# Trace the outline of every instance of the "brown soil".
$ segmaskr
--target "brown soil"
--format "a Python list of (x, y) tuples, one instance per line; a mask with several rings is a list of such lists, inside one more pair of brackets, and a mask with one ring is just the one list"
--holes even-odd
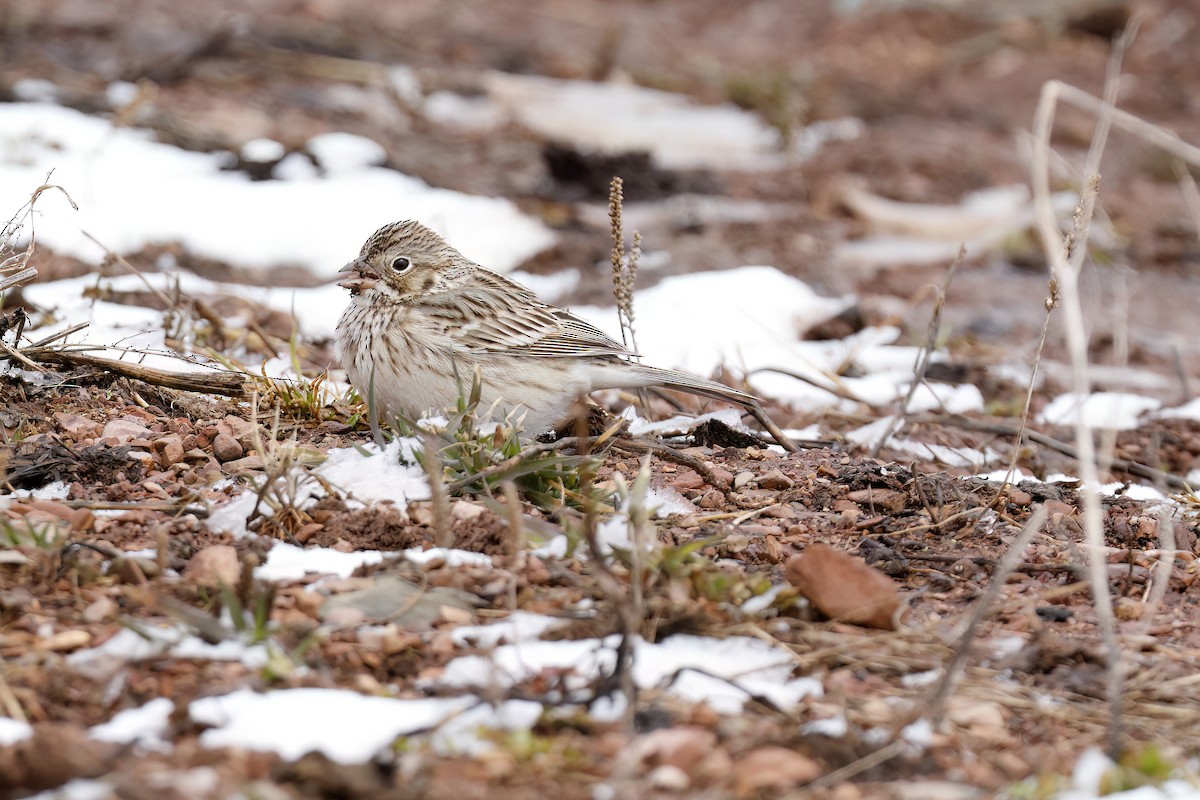
[[(230, 596), (172, 576), (211, 546), (233, 544), (246, 574), (266, 544), (211, 534), (204, 514), (259, 476), (247, 403), (203, 400), (90, 371), (72, 371), (51, 389), (0, 376), (0, 471), (12, 489), (65, 481), (67, 498), (0, 508), (0, 530), (59, 534), (54, 547), (23, 539), (0, 569), (0, 713), (34, 722), (36, 739), (0, 750), (0, 799), (61, 785), (73, 777), (104, 776), (120, 797), (197, 797), (171, 786), (189, 770), (212, 769), (212, 796), (590, 798), (601, 781), (623, 796), (673, 797), (657, 757), (628, 756), (664, 728), (713, 736), (703, 758), (685, 762), (686, 797), (897, 797), (902, 784), (937, 779), (995, 791), (1033, 775), (1065, 775), (1083, 749), (1106, 744), (1110, 721), (1096, 611), (1079, 567), (1085, 560), (1078, 485), (1026, 483), (1007, 494), (959, 469), (892, 448), (873, 455), (842, 437), (875, 417), (770, 409), (786, 427), (818, 423), (827, 445), (785, 457), (753, 446), (691, 445), (680, 460), (654, 459), (652, 485), (692, 500), (696, 512), (657, 523), (663, 547), (698, 556), (648, 575), (638, 632), (652, 641), (683, 633), (759, 636), (795, 657), (794, 674), (819, 678), (825, 694), (787, 710), (756, 702), (731, 719), (657, 689), (641, 693), (633, 726), (546, 714), (528, 742), (502, 741), (487, 759), (439, 755), (412, 743), (367, 766), (200, 747), (187, 702), (241, 687), (327, 686), (412, 697), (453, 658), (472, 651), (450, 640), (459, 612), (381, 642), (349, 626), (317, 635), (319, 598), (307, 580), (269, 590), (242, 579), (233, 591), (244, 602), (267, 598), (274, 634), (304, 670), (266, 673), (235, 664), (162, 658), (122, 665), (119, 676), (80, 676), (64, 664), (67, 653), (104, 642), (131, 621), (178, 620), (181, 605), (214, 618)], [(334, 110), (331, 87), (371, 87), (380, 64), (411, 63), (430, 85), (470, 87), (484, 68), (591, 79), (619, 75), (709, 101), (740, 100), (790, 126), (853, 114), (866, 123), (863, 137), (827, 146), (815, 160), (770, 174), (664, 174), (631, 156), (630, 193), (652, 199), (684, 190), (784, 204), (784, 217), (768, 222), (659, 223), (642, 235), (674, 256), (669, 272), (770, 262), (830, 293), (856, 292), (860, 307), (831, 336), (889, 319), (905, 326), (907, 342), (923, 342), (930, 306), (926, 285), (943, 281), (945, 265), (862, 274), (834, 268), (832, 245), (864, 231), (835, 201), (841, 180), (865, 176), (873, 192), (904, 201), (954, 203), (971, 190), (1027, 179), (1016, 137), (1029, 129), (1041, 84), (1051, 78), (1099, 92), (1112, 35), (1133, 5), (1085, 0), (1011, 12), (1009, 4), (868, 4), (869, 10), (839, 15), (832, 2), (723, 4), (714, 0), (346, 3), (262, 1), (246, 12), (210, 0), (0, 3), (0, 96), (25, 77), (55, 81), (70, 105), (96, 111), (110, 80), (145, 80), (150, 99), (124, 119), (190, 149), (231, 148), (263, 135), (298, 149), (309, 136), (335, 128), (365, 134), (385, 145), (391, 166), (445, 188), (508, 196), (558, 229), (561, 244), (525, 267), (536, 272), (579, 266), (583, 281), (566, 303), (606, 297), (608, 234), (580, 210), (611, 163), (580, 163), (526, 132), (450, 133), (417, 118), (398, 130), (382, 112)], [(1152, 744), (1174, 765), (1200, 753), (1194, 660), (1197, 529), (1191, 517), (1165, 521), (1147, 504), (1117, 495), (1100, 507), (1126, 668), (1120, 743), (1135, 753)], [(1125, 239), (1110, 255), (1132, 290), (1126, 323), (1096, 314), (1092, 357), (1107, 364), (1127, 331), (1131, 364), (1174, 378), (1200, 367), (1200, 328), (1192, 311), (1198, 241), (1167, 161), (1138, 140), (1116, 134), (1105, 158), (1101, 203)], [(352, 581), (394, 574), (421, 585), (467, 590), (481, 600), (476, 619), (502, 618), (513, 608), (565, 616), (587, 599), (599, 613), (553, 634), (576, 639), (620, 631), (620, 608), (586, 557), (512, 559), (506, 518), (460, 507), (454, 545), (492, 556), (492, 568), (430, 565), (364, 568)], [(1025, 388), (990, 376), (987, 367), (1034, 350), (1048, 281), (1036, 248), (1025, 242), (1007, 259), (964, 265), (946, 303), (951, 364), (938, 366), (980, 386), (990, 410), (1012, 413)], [(764, 613), (745, 614), (739, 606), (766, 583), (784, 583), (787, 560), (817, 541), (855, 555), (892, 578), (907, 605), (898, 631), (877, 631), (828, 620), (786, 594)], [(1200, 143), (1200, 50), (1175, 40), (1171, 31), (1195, 24), (1200, 9), (1186, 0), (1145, 3), (1141, 36), (1125, 61), (1127, 110)], [(329, 498), (259, 530), (312, 546), (397, 551), (437, 542), (429, 504), (355, 509)], [(978, 630), (966, 671), (927, 749), (902, 748), (876, 763), (861, 760), (927, 709), (926, 674), (950, 663), (956, 627), (974, 608), (1036, 503), (1051, 513)], [(1200, 423), (1158, 420), (1116, 436), (1114, 456), (1181, 476), (1199, 465)], [(159, 696), (176, 704), (167, 754), (112, 747), (86, 739), (84, 728)], [(904, 439), (1012, 454), (1013, 438), (947, 419), (920, 419), (903, 429)], [(368, 440), (366, 428), (332, 412), (327, 420), (286, 419), (284, 434), (320, 451)], [(1059, 115), (1054, 147), (1069, 163), (1081, 164), (1094, 120), (1066, 109)], [(1076, 471), (1070, 458), (1051, 445), (1025, 444), (1015, 462), (1034, 475)], [(194, 262), (179, 252), (179, 262), (224, 280), (311, 282), (308, 277)], [(525, 508), (531, 532), (582, 525), (577, 512)], [(509, 692), (553, 705), (556, 676), (538, 676)], [(634, 478), (639, 459), (610, 451), (598, 479)], [(79, 274), (78, 261), (39, 253), (44, 279)], [(1170, 526), (1176, 552), (1167, 577), (1156, 577), (1163, 523)], [(848, 724), (842, 738), (808, 732), (804, 723), (841, 716)], [(1068, 380), (1052, 370), (1034, 397), (1034, 413)], [(146, 429), (130, 441), (101, 435), (116, 420)], [(1115, 272), (1089, 272), (1090, 298), (1112, 289)], [(778, 782), (759, 783), (742, 766), (765, 759)], [(236, 438), (242, 459), (218, 458), (216, 438)], [(263, 316), (257, 324), (285, 340), (290, 321)], [(1053, 322), (1046, 357), (1063, 360), (1062, 333)], [(1107, 471), (1104, 480), (1148, 482), (1123, 466)], [(101, 502), (137, 504), (121, 514), (89, 508)], [(332, 356), (315, 346), (303, 354), (318, 368)], [(1039, 433), (1070, 443), (1070, 431), (1033, 425)], [(1147, 599), (1152, 582), (1167, 579), (1160, 602)], [(1173, 402), (1189, 391), (1184, 382), (1160, 393)], [(708, 478), (678, 462), (689, 457), (706, 465)], [(821, 777), (850, 766), (850, 776), (826, 785)], [(149, 548), (159, 553), (135, 562), (124, 553)], [(789, 757), (816, 765), (803, 779)], [(1012, 415), (973, 419), (1015, 425)], [(158, 251), (130, 256), (141, 267)]]

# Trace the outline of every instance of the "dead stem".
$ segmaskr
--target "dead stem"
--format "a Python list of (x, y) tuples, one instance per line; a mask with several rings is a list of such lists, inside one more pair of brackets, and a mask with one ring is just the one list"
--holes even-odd
[(936, 348), (938, 335), (941, 328), (941, 318), (949, 288), (960, 265), (964, 262), (966, 252), (965, 245), (961, 245), (958, 254), (950, 266), (942, 286), (936, 290), (936, 298), (928, 327), (926, 340), (915, 365), (913, 379), (897, 413), (892, 416), (887, 427), (871, 451), (871, 457), (877, 458), (892, 435), (903, 423), (909, 412), (909, 407), (918, 388), (923, 382), (932, 354)]
[(925, 705), (929, 717), (935, 728), (941, 725), (948, 700), (954, 691), (965, 665), (980, 622), (989, 611), (1007, 583), (1008, 576), (1014, 571), (1034, 534), (1041, 529), (1048, 516), (1045, 506), (1038, 506), (1014, 541), (1009, 547), (998, 567), (993, 571), (987, 590), (975, 604), (955, 647), (954, 656), (946, 667), (941, 680)]

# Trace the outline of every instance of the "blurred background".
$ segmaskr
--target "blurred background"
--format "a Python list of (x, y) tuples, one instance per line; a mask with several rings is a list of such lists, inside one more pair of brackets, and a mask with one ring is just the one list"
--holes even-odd
[[(993, 348), (1032, 351), (1044, 314), (1045, 262), (1030, 228), (1028, 134), (1042, 84), (1053, 78), (1099, 95), (1112, 42), (1137, 6), (1142, 27), (1122, 66), (1121, 107), (1200, 143), (1200, 3), (1190, 1), (955, 2), (951, 0), (767, 0), (484, 1), (265, 0), (243, 3), (159, 0), (11, 0), (0, 4), (0, 97), (8, 103), (52, 103), (107, 121), (113, 131), (144, 129), (159, 143), (205, 155), (244, 184), (330, 180), (325, 193), (288, 189), (227, 202), (214, 192), (198, 206), (176, 208), (175, 179), (132, 187), (106, 214), (123, 221), (158, 214), (152, 235), (124, 237), (102, 220), (92, 223), (108, 246), (149, 271), (169, 262), (214, 280), (296, 286), (324, 285), (378, 223), (423, 215), (488, 266), (542, 276), (573, 270), (551, 297), (564, 305), (609, 303), (607, 190), (613, 174), (625, 179), (626, 225), (645, 237), (641, 287), (675, 274), (759, 264), (774, 266), (828, 296), (851, 295), (854, 304), (838, 317), (797, 329), (809, 338), (838, 338), (870, 324), (899, 324), (910, 342), (923, 341), (931, 294), (962, 242), (969, 248), (945, 310), (951, 350), (982, 358)], [(1123, 359), (1166, 373), (1200, 367), (1200, 334), (1192, 307), (1198, 254), (1196, 228), (1169, 157), (1134, 137), (1115, 133), (1105, 157), (1095, 246), (1100, 266), (1089, 273), (1089, 295), (1120, 324), (1093, 332), (1095, 359)], [(1063, 106), (1056, 116), (1054, 184), (1067, 217), (1095, 120), (1089, 113)], [(366, 165), (410, 176), (435, 189), (509, 201), (514, 211), (463, 214), (389, 184), (331, 182)], [(83, 274), (104, 260), (45, 220), (42, 280)], [(9, 153), (4, 169), (40, 170), (55, 162), (43, 152), (22, 159), (30, 127), (0, 129)], [(31, 191), (8, 172), (5, 199), (11, 204)], [(194, 226), (176, 236), (171, 225), (183, 216)]]

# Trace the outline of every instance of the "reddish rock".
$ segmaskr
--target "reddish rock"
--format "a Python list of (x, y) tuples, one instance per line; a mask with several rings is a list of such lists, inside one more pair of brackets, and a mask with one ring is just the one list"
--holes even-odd
[(184, 460), (185, 452), (182, 437), (177, 435), (168, 435), (153, 441), (153, 448), (159, 452), (162, 466), (165, 468)]
[(101, 426), (96, 422), (79, 415), (62, 412), (54, 413), (55, 420), (64, 431), (77, 439), (95, 437), (100, 434)]
[(227, 462), (242, 458), (244, 451), (242, 445), (233, 435), (226, 433), (220, 433), (213, 439), (213, 448), (214, 454), (220, 462)]
[(753, 750), (735, 759), (734, 768), (737, 794), (742, 797), (754, 795), (764, 790), (787, 790), (810, 782), (821, 776), (823, 771), (819, 763), (810, 758), (785, 747), (767, 746)]
[(891, 630), (897, 627), (901, 599), (896, 582), (880, 571), (866, 564), (863, 560), (821, 543), (816, 543), (788, 559), (785, 569), (787, 580), (795, 585), (816, 609), (830, 619), (876, 628)]
[(106, 440), (114, 439), (119, 443), (125, 443), (135, 439), (144, 439), (151, 433), (146, 426), (137, 421), (122, 417), (118, 419), (110, 420), (104, 427), (101, 437)]
[(241, 573), (241, 567), (236, 549), (230, 545), (213, 545), (197, 551), (192, 557), (183, 571), (183, 578), (196, 585), (210, 587), (217, 587), (221, 585), (233, 586), (238, 583)]
[(906, 494), (895, 490), (873, 488), (850, 492), (845, 498), (860, 505), (865, 509), (893, 514), (903, 511), (907, 507), (908, 498)]
[(653, 765), (667, 765), (678, 768), (686, 774), (692, 775), (696, 766), (710, 756), (717, 745), (717, 737), (712, 731), (692, 726), (683, 726), (672, 728), (661, 728), (639, 736), (633, 741), (633, 746), (643, 762)]
[(795, 485), (793, 480), (785, 475), (780, 469), (774, 468), (759, 477), (757, 482), (760, 488), (775, 490), (782, 490), (790, 488)]

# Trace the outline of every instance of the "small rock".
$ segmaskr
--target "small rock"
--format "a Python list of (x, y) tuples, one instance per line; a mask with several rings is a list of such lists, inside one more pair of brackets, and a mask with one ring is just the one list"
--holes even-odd
[(184, 460), (185, 453), (182, 437), (175, 435), (169, 435), (154, 441), (151, 447), (160, 452), (161, 465), (165, 468)]
[(1032, 496), (1028, 493), (1016, 487), (1010, 487), (1008, 493), (1008, 502), (1020, 506), (1028, 506), (1032, 504), (1033, 500)]
[(433, 522), (433, 513), (431, 503), (423, 501), (418, 502), (412, 502), (408, 504), (407, 511), (409, 518), (415, 524), (427, 527), (432, 526)]
[(758, 484), (761, 488), (775, 490), (782, 490), (790, 488), (795, 485), (794, 481), (788, 477), (778, 468), (773, 468), (767, 472), (758, 479)]
[(252, 423), (247, 420), (231, 415), (224, 418), (223, 423), (228, 427), (230, 434), (244, 447), (248, 448), (253, 446), (255, 427)]
[(134, 460), (140, 462), (143, 468), (148, 470), (155, 468), (155, 463), (154, 456), (150, 453), (143, 450), (130, 450), (127, 455), (130, 460)]
[(97, 623), (105, 621), (111, 618), (116, 614), (117, 606), (113, 600), (106, 596), (101, 596), (87, 606), (82, 613), (82, 617), (85, 622), (92, 623)]
[(750, 523), (742, 525), (739, 529), (742, 533), (754, 537), (777, 536), (782, 536), (784, 532), (783, 528), (779, 526)]
[(212, 545), (197, 551), (189, 561), (183, 572), (184, 579), (198, 586), (212, 587), (236, 585), (240, 579), (241, 567), (236, 549), (230, 545)]
[(101, 426), (96, 422), (79, 415), (62, 412), (58, 412), (54, 414), (55, 420), (64, 431), (74, 437), (78, 438), (95, 437), (100, 434)]
[(33, 736), (13, 745), (5, 761), (16, 766), (16, 771), (2, 770), (0, 784), (36, 792), (61, 786), (74, 779), (97, 777), (111, 771), (116, 753), (122, 745), (89, 739), (87, 729), (77, 724), (59, 723), (40, 723), (33, 725)]
[(711, 472), (714, 478), (714, 479), (725, 486), (732, 484), (734, 477), (733, 473), (723, 467), (717, 466), (711, 466)]
[(695, 767), (709, 757), (717, 744), (717, 737), (712, 731), (694, 726), (681, 726), (672, 728), (661, 728), (638, 736), (632, 745), (643, 762), (670, 766), (680, 770), (686, 775), (691, 773)]
[(810, 782), (821, 776), (822, 768), (816, 761), (787, 748), (778, 746), (766, 746), (754, 750), (734, 760), (734, 771), (738, 795), (745, 796), (766, 789), (785, 790)]
[(1114, 613), (1117, 618), (1121, 620), (1135, 620), (1139, 619), (1144, 615), (1145, 607), (1141, 601), (1131, 597), (1119, 597), (1114, 600), (1113, 605)]
[(684, 792), (691, 786), (691, 781), (687, 774), (678, 768), (671, 765), (664, 764), (652, 770), (647, 776), (647, 782), (654, 788), (670, 792)]
[(111, 569), (112, 573), (116, 575), (122, 583), (135, 584), (141, 584), (158, 576), (160, 572), (158, 564), (155, 560), (149, 558), (124, 556), (116, 559), (112, 562)]
[(220, 433), (213, 439), (213, 448), (214, 454), (218, 460), (223, 463), (233, 461), (241, 458), (244, 454), (244, 450), (241, 444), (233, 435), (225, 433)]
[(366, 620), (366, 616), (361, 610), (346, 606), (333, 608), (324, 614), (324, 621), (336, 627), (347, 627), (349, 628), (361, 626)]
[(705, 484), (703, 477), (696, 472), (690, 471), (673, 479), (669, 485), (679, 490), (688, 489), (697, 489), (702, 488)]
[(465, 522), (479, 518), (487, 510), (483, 505), (461, 500), (454, 503), (451, 507), (451, 515), (454, 519)]
[(885, 513), (895, 514), (905, 509), (908, 501), (907, 494), (895, 490), (876, 488), (869, 488), (848, 493), (845, 498), (873, 511), (881, 511)]
[(947, 781), (927, 780), (910, 781), (896, 781), (890, 788), (897, 800), (974, 800), (987, 794), (975, 786)]
[(246, 457), (227, 462), (222, 465), (222, 470), (227, 474), (236, 474), (264, 469), (260, 455), (255, 454)]
[(74, 509), (69, 521), (70, 532), (78, 534), (91, 530), (95, 523), (95, 514), (91, 509), (85, 508)]
[(733, 487), (735, 490), (744, 487), (754, 479), (754, 473), (749, 471), (742, 471), (733, 478)]
[(786, 520), (793, 520), (798, 519), (798, 514), (790, 505), (778, 504), (768, 508), (763, 512), (762, 516), (772, 518)]
[(523, 571), (523, 576), (528, 583), (532, 585), (539, 585), (548, 584), (552, 578), (551, 574), (543, 561), (539, 558), (535, 556), (529, 556)]
[(76, 509), (73, 509), (65, 504), (57, 501), (51, 500), (31, 499), (27, 503), (34, 509), (44, 512), (65, 522), (69, 522), (74, 517)]
[(444, 605), (439, 610), (441, 621), (457, 625), (471, 625), (475, 620), (475, 616), (470, 610), (448, 605)]
[(110, 420), (104, 427), (100, 438), (107, 439), (115, 439), (120, 443), (124, 443), (134, 439), (141, 439), (150, 435), (150, 430), (139, 422), (124, 418)]
[(1079, 512), (1078, 508), (1062, 501), (1054, 499), (1048, 499), (1043, 502), (1043, 506), (1046, 510), (1052, 521), (1058, 522), (1054, 518), (1071, 517), (1078, 516)]
[(896, 630), (898, 613), (902, 603), (896, 582), (882, 572), (868, 565), (862, 559), (851, 556), (828, 545), (816, 543), (807, 547), (803, 552), (788, 559), (785, 569), (786, 578), (824, 615), (834, 620), (888, 630)]
[(76, 629), (62, 631), (41, 640), (40, 645), (43, 650), (61, 652), (75, 650), (89, 645), (92, 640), (91, 634), (85, 630)]

